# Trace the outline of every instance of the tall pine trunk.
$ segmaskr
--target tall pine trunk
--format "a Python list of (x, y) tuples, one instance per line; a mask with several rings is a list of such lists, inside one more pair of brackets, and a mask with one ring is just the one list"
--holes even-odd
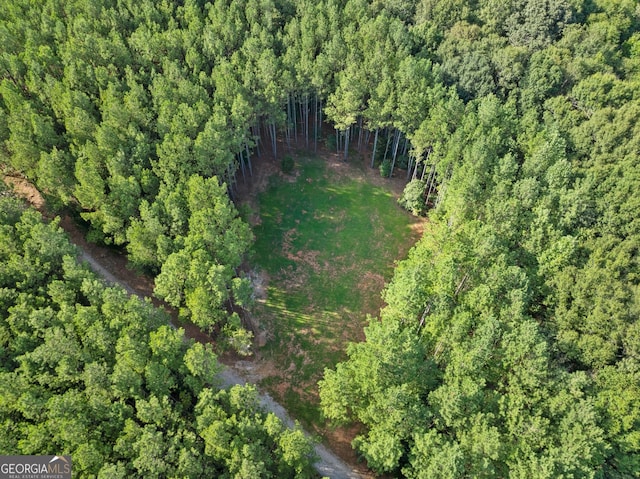
[(345, 163), (347, 161), (349, 144), (349, 140), (351, 127), (348, 127), (345, 131), (345, 136), (344, 155), (344, 159)]
[(276, 129), (275, 120), (272, 120), (270, 124), (269, 125), (269, 129), (271, 134), (272, 146), (272, 150), (274, 158), (275, 160), (277, 157), (276, 134)]
[[(436, 182), (435, 180), (436, 176), (436, 172), (435, 163), (431, 166), (431, 170), (427, 181), (427, 193), (425, 199), (425, 205), (428, 205), (429, 200), (432, 192), (435, 187)], [(426, 170), (426, 166), (425, 164), (425, 168)]]
[(305, 127), (305, 146), (308, 150), (309, 146), (309, 102), (308, 93), (305, 93), (304, 107)]
[(245, 143), (245, 149), (247, 157), (247, 162), (249, 170), (249, 173), (251, 177), (253, 176), (252, 171), (252, 167), (249, 149), (247, 143)]
[(318, 96), (316, 91), (315, 95), (314, 108), (315, 108), (314, 113), (314, 152), (317, 152), (318, 130)]
[(323, 118), (322, 99), (323, 98), (320, 98), (319, 102), (319, 129), (321, 135), (322, 130)]
[(261, 156), (261, 149), (262, 145), (260, 135), (260, 128), (258, 123), (258, 126), (253, 125), (250, 127), (251, 131), (251, 133), (256, 143), (256, 152), (259, 159)]
[(287, 110), (286, 127), (285, 134), (287, 146), (290, 150), (291, 146), (290, 142), (291, 130), (291, 94), (289, 93), (287, 97)]
[(401, 134), (399, 129), (396, 129), (395, 133), (394, 134), (394, 142), (392, 158), (392, 162), (389, 175), (389, 178), (391, 178), (393, 173), (394, 167), (396, 162), (398, 146), (399, 144)]
[(386, 129), (387, 133), (387, 140), (385, 148), (385, 152), (383, 158), (383, 163), (387, 158), (387, 157), (390, 141), (391, 143), (391, 136), (388, 128)]
[(297, 123), (296, 108), (295, 101), (295, 97), (292, 97), (292, 108), (291, 106), (293, 117), (294, 137), (294, 142), (296, 145), (298, 140)]
[(378, 139), (379, 132), (379, 128), (376, 128), (374, 138), (374, 142), (372, 155), (371, 160), (371, 168), (374, 168), (376, 151)]
[(430, 147), (427, 151), (425, 160), (424, 161), (423, 167), (420, 180), (424, 180), (424, 176), (426, 171), (427, 163), (428, 161), (432, 150)]
[(407, 153), (409, 142), (409, 141), (408, 137), (405, 137), (404, 145), (403, 148), (402, 155), (406, 155)]
[(237, 157), (239, 161), (242, 175), (243, 180), (243, 184), (246, 184), (246, 178), (245, 167), (243, 157), (243, 153), (241, 150), (237, 155)]
[(433, 206), (437, 208), (444, 198), (444, 197), (446, 190), (447, 185), (447, 181), (443, 181), (440, 186), (437, 198), (435, 204)]

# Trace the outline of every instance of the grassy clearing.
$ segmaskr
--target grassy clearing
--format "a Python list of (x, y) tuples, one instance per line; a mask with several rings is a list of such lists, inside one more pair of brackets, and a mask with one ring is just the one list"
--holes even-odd
[(354, 166), (315, 159), (296, 159), (296, 177), (272, 176), (267, 190), (258, 197), (260, 224), (255, 227), (254, 264), (268, 276), (267, 299), (257, 307), (255, 314), (268, 328), (270, 340), (261, 351), (261, 358), (272, 365), (263, 383), (285, 406), (292, 414), (308, 426), (322, 424), (317, 402), (317, 383), (326, 367), (332, 367), (343, 358), (346, 342), (364, 339), (362, 331), (368, 314), (376, 315), (381, 305), (380, 293), (385, 282), (390, 279), (395, 260), (403, 256), (417, 238), (411, 226), (416, 220), (400, 209), (388, 187), (375, 185), (368, 181), (363, 171)]

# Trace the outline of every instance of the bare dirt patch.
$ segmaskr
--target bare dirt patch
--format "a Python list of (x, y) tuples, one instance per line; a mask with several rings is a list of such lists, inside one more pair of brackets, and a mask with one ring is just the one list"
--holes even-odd
[(261, 270), (252, 270), (247, 273), (247, 275), (252, 284), (253, 289), (254, 299), (258, 302), (262, 303), (266, 300), (267, 294), (267, 289), (269, 282), (269, 275), (265, 271)]
[(359, 285), (363, 290), (380, 293), (384, 287), (385, 283), (384, 277), (380, 274), (369, 271), (366, 271), (362, 277)]
[(292, 244), (298, 236), (298, 231), (294, 228), (290, 229), (283, 234), (282, 245), (282, 251), (289, 255), (293, 247)]
[(43, 197), (37, 189), (27, 180), (21, 177), (8, 175), (3, 177), (4, 182), (20, 197), (25, 199), (38, 210), (42, 211), (45, 205), (45, 202)]
[(285, 290), (289, 291), (301, 289), (307, 283), (309, 276), (308, 272), (303, 268), (298, 268), (293, 266), (289, 266), (280, 270), (280, 278), (285, 289)]

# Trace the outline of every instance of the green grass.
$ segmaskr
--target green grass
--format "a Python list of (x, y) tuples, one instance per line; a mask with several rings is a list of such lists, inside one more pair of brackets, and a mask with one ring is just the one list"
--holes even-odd
[(381, 305), (380, 293), (385, 281), (390, 279), (395, 260), (400, 259), (417, 238), (410, 225), (416, 221), (401, 209), (387, 187), (374, 185), (367, 180), (364, 172), (351, 165), (329, 166), (320, 159), (297, 159), (298, 175), (295, 181), (278, 175), (271, 178), (268, 188), (257, 198), (261, 223), (255, 229), (254, 263), (269, 277), (266, 301), (256, 308), (255, 315), (269, 327), (271, 339), (261, 351), (262, 357), (272, 361), (278, 373), (262, 382), (302, 423), (320, 425), (321, 419), (317, 403), (317, 383), (326, 367), (330, 368), (345, 357), (344, 352), (347, 342), (361, 340), (367, 314), (376, 314)]

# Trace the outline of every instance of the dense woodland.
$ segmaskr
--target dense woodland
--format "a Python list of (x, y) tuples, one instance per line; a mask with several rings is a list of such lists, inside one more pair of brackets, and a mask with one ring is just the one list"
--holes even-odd
[[(320, 141), (337, 148), (348, 162), (361, 149), (385, 175), (404, 175), (409, 183), (400, 202), (415, 213), (430, 216), (426, 231), (383, 293), (387, 306), (368, 326), (366, 342), (350, 345), (347, 360), (326, 373), (320, 385), (324, 414), (335, 423), (360, 423), (365, 427), (353, 445), (373, 470), (416, 478), (493, 477), (640, 477), (640, 217), (640, 8), (634, 0), (329, 0), (103, 1), (12, 1), (0, 11), (0, 153), (2, 162), (33, 181), (56, 204), (77, 210), (90, 227), (92, 239), (125, 247), (133, 264), (156, 276), (157, 294), (180, 308), (183, 316), (212, 331), (224, 331), (241, 350), (250, 339), (236, 313), (251, 303), (251, 290), (239, 267), (253, 237), (249, 227), (238, 218), (233, 201), (236, 184), (249, 176), (262, 155), (282, 155), (283, 146), (294, 142), (314, 150)], [(74, 370), (53, 389), (10, 399), (2, 407), (33, 421), (52, 397), (83, 394), (77, 365), (42, 364), (32, 357), (33, 335), (11, 325), (10, 317), (53, 318), (55, 335), (75, 326), (73, 308), (100, 308), (105, 292), (53, 293), (65, 276), (30, 293), (14, 293), (25, 280), (3, 271), (3, 305), (3, 317), (4, 357), (25, 354), (41, 368)], [(159, 431), (152, 423), (129, 421), (130, 409), (116, 412), (129, 436), (148, 427), (150, 439)], [(25, 373), (26, 389), (39, 370), (13, 363), (2, 375)], [(46, 435), (35, 428), (20, 450), (33, 452)], [(168, 329), (136, 336), (153, 357), (153, 334), (177, 335)], [(40, 246), (31, 261), (40, 266), (55, 254)], [(112, 366), (105, 359), (93, 368), (104, 377)], [(173, 424), (182, 424), (180, 399), (176, 398)], [(322, 125), (332, 125), (336, 133), (323, 138)], [(9, 433), (2, 448), (16, 448)], [(120, 448), (119, 454), (134, 454), (135, 448)]]
[(40, 214), (10, 197), (0, 197), (0, 434), (1, 454), (44, 454), (59, 450), (72, 456), (74, 477), (120, 478), (213, 477), (245, 478), (268, 477), (314, 477), (311, 468), (312, 446), (300, 430), (287, 430), (276, 416), (261, 412), (254, 387), (235, 387), (225, 391), (216, 387), (219, 366), (210, 346), (185, 340), (184, 331), (171, 328), (166, 313), (116, 287), (108, 286), (75, 259), (76, 252), (56, 222), (44, 223)]

